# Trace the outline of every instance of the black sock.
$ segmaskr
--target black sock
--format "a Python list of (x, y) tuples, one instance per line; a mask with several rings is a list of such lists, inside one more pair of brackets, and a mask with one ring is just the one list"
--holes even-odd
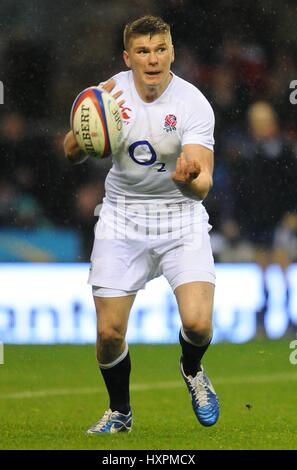
[(127, 414), (130, 410), (130, 404), (129, 381), (131, 366), (129, 351), (128, 352), (124, 359), (114, 366), (109, 368), (104, 368), (100, 367), (101, 372), (105, 382), (108, 392), (110, 400), (110, 409), (113, 411), (119, 411), (120, 413)]
[(201, 370), (201, 361), (203, 356), (211, 342), (210, 340), (206, 345), (200, 346), (196, 346), (186, 341), (183, 337), (180, 330), (179, 336), (179, 340), (182, 348), (182, 362), (184, 371), (187, 376), (191, 375), (192, 377), (196, 376), (197, 372)]

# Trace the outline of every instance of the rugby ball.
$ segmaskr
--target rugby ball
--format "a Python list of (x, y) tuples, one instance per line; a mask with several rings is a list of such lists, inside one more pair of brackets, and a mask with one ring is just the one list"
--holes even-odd
[(87, 154), (99, 158), (105, 158), (112, 154), (116, 153), (120, 146), (122, 138), (122, 130), (123, 126), (120, 109), (114, 98), (104, 90), (97, 87), (89, 87), (81, 92), (76, 98), (71, 109), (70, 124), (78, 144), (81, 149)]

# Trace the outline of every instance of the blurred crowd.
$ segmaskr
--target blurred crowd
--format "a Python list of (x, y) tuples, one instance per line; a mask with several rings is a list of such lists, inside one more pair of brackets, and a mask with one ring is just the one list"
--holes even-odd
[(212, 226), (212, 243), (216, 262), (257, 261), (264, 271), (272, 261), (278, 262), (285, 273), (290, 263), (297, 260), (297, 131), (296, 108), (289, 100), (291, 80), (297, 79), (295, 31), (296, 6), (288, 1), (281, 9), (277, 2), (245, 2), (244, 6), (231, 1), (201, 2), (171, 0), (166, 2), (143, 1), (85, 1), (83, 9), (78, 1), (70, 0), (65, 9), (54, 2), (44, 2), (43, 8), (28, 10), (28, 4), (20, 0), (13, 10), (10, 2), (3, 0), (2, 9), (8, 20), (0, 35), (0, 60), (5, 92), (5, 104), (0, 106), (0, 149), (2, 162), (0, 180), (0, 226), (30, 230), (41, 227), (70, 227), (80, 235), (82, 242), (81, 260), (89, 260), (95, 222), (94, 209), (104, 196), (104, 180), (111, 163), (108, 159), (100, 161), (91, 158), (81, 165), (71, 166), (63, 156), (62, 142), (69, 125), (69, 114), (73, 98), (86, 86), (96, 84), (124, 68), (121, 56), (122, 47), (121, 34), (126, 22), (142, 14), (150, 13), (160, 15), (172, 25), (177, 57), (172, 70), (201, 89), (213, 106), (216, 118), (214, 187), (205, 202)]

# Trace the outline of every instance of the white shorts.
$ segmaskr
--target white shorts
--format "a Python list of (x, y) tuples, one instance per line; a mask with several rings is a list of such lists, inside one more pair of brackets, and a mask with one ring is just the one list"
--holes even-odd
[[(195, 231), (195, 236), (186, 235), (177, 239), (162, 239), (158, 238), (152, 239), (101, 239), (95, 238), (91, 259), (90, 273), (88, 281), (93, 287), (93, 295), (105, 297), (116, 297), (127, 295), (136, 294), (138, 290), (145, 287), (146, 282), (163, 274), (166, 278), (174, 291), (179, 286), (186, 283), (198, 281), (209, 282), (215, 285), (215, 276), (214, 263), (208, 231), (212, 227), (206, 222), (201, 223)], [(100, 230), (104, 231), (106, 227), (101, 218), (98, 223)]]

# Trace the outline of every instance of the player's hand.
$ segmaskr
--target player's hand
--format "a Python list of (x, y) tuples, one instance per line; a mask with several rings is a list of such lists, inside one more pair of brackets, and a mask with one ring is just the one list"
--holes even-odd
[[(111, 79), (106, 82), (99, 85), (99, 89), (100, 88), (111, 94), (112, 91), (116, 85), (116, 83), (114, 79)], [(123, 91), (121, 90), (113, 94), (112, 95), (112, 96), (117, 102), (119, 106), (122, 106), (125, 102), (125, 100), (123, 100), (117, 101), (119, 97), (123, 94)]]
[(190, 183), (200, 175), (201, 169), (200, 165), (198, 161), (194, 159), (187, 159), (185, 155), (181, 153), (176, 162), (176, 167), (175, 172), (172, 173), (172, 177), (173, 181), (177, 184), (186, 185)]
[(81, 163), (87, 159), (88, 157), (89, 156), (84, 153), (83, 153), (78, 145), (73, 132), (71, 129), (66, 135), (63, 144), (65, 157), (72, 163), (76, 164)]

